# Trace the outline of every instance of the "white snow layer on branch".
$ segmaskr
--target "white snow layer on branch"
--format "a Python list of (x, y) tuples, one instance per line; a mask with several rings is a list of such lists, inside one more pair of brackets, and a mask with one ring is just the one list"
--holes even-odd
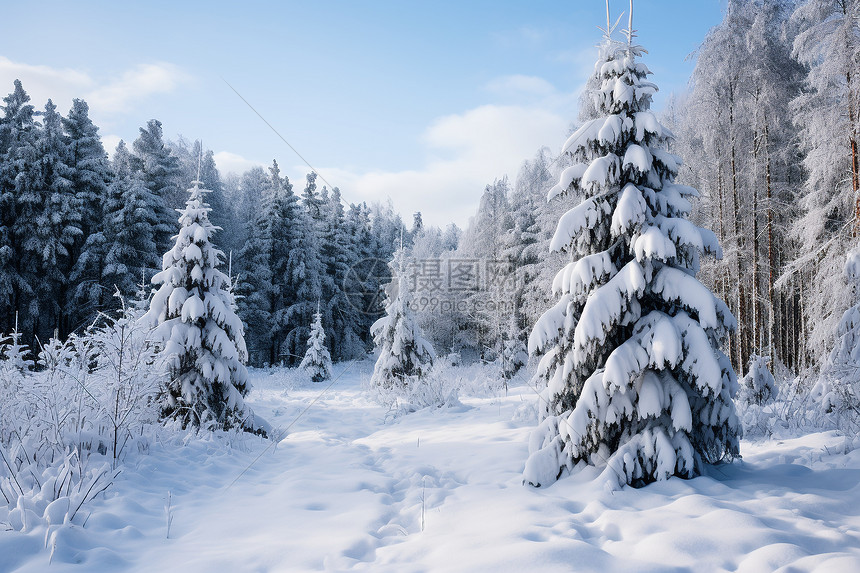
[(613, 236), (618, 236), (638, 227), (645, 221), (645, 217), (647, 205), (641, 192), (634, 184), (628, 183), (624, 188), (612, 215), (610, 231)]
[(585, 229), (593, 229), (603, 217), (611, 213), (611, 208), (605, 200), (596, 198), (589, 198), (563, 215), (560, 219), (550, 245), (550, 251), (560, 251), (566, 249), (570, 244), (573, 238), (577, 236)]
[(552, 286), (553, 295), (568, 294), (578, 302), (584, 301), (584, 297), (593, 287), (606, 281), (616, 274), (617, 270), (608, 253), (604, 251), (592, 255), (588, 255), (568, 264), (556, 274)]
[(631, 299), (641, 295), (646, 286), (644, 271), (638, 262), (634, 260), (629, 262), (609, 281), (590, 295), (586, 302), (574, 335), (574, 344), (581, 359), (586, 358), (581, 351), (591, 344), (601, 344), (605, 339), (606, 333), (614, 326), (619, 323)]
[(556, 197), (565, 194), (569, 189), (571, 185), (580, 181), (589, 165), (580, 163), (568, 167), (563, 170), (560, 176), (559, 182), (551, 188), (547, 195), (547, 201), (550, 201)]
[(551, 344), (557, 340), (560, 332), (565, 329), (569, 319), (568, 307), (571, 301), (570, 297), (565, 295), (561, 297), (557, 303), (540, 317), (536, 323), (529, 337), (528, 346), (528, 350), (530, 354), (535, 354), (543, 351), (547, 344)]

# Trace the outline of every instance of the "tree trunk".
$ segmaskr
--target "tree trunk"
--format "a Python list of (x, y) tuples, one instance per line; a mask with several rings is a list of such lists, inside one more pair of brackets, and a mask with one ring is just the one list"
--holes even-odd
[(775, 259), (773, 229), (773, 223), (774, 219), (773, 212), (771, 161), (769, 150), (769, 132), (767, 120), (765, 122), (765, 129), (764, 133), (765, 139), (766, 171), (766, 197), (768, 256), (768, 303), (769, 307), (768, 326), (768, 352), (772, 360), (775, 358), (774, 352), (775, 348), (774, 344), (776, 312), (776, 308), (774, 296), (775, 268), (776, 270)]
[(854, 199), (854, 215), (853, 236), (857, 237), (860, 233), (860, 164), (858, 164), (858, 145), (857, 140), (858, 136), (857, 121), (855, 106), (855, 101), (858, 99), (852, 89), (852, 77), (850, 69), (846, 74), (848, 88), (849, 136), (850, 157), (852, 172), (852, 187)]
[(759, 158), (760, 154), (758, 129), (755, 130), (753, 142), (754, 166), (753, 172), (754, 178), (752, 187), (753, 197), (753, 206), (752, 210), (753, 224), (752, 277), (752, 318), (753, 322), (752, 333), (752, 342), (755, 352), (761, 352), (762, 345), (761, 336), (761, 314), (759, 292), (760, 285), (759, 268), (759, 246), (758, 205), (758, 184)]
[(733, 206), (733, 228), (736, 244), (735, 270), (738, 283), (737, 294), (737, 316), (738, 330), (736, 338), (737, 342), (737, 358), (736, 371), (742, 372), (746, 366), (747, 360), (747, 346), (746, 335), (747, 329), (745, 323), (747, 319), (746, 310), (745, 290), (743, 286), (741, 256), (743, 248), (743, 237), (741, 233), (741, 227), (739, 211), (739, 203), (735, 132), (734, 127), (734, 89), (730, 84), (729, 101), (731, 171)]

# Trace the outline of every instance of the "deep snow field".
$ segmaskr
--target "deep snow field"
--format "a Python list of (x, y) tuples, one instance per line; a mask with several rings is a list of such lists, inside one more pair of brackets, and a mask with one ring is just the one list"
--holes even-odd
[[(27, 533), (0, 531), (0, 571), (140, 571), (223, 572), (266, 571), (602, 571), (860, 571), (860, 450), (843, 455), (843, 439), (834, 433), (820, 433), (789, 439), (742, 443), (743, 461), (713, 469), (710, 476), (687, 481), (674, 479), (638, 490), (608, 491), (590, 470), (538, 490), (521, 484), (536, 396), (524, 379), (515, 379), (508, 390), (461, 393), (462, 406), (397, 415), (369, 400), (361, 387), (373, 364), (355, 364), (324, 393), (327, 383), (314, 384), (295, 370), (252, 371), (251, 406), (284, 434), (277, 444), (248, 436), (194, 437), (155, 443), (148, 454), (133, 456), (108, 493), (91, 504), (85, 527), (66, 528), (47, 549), (44, 527)], [(335, 377), (348, 365), (334, 365)]]

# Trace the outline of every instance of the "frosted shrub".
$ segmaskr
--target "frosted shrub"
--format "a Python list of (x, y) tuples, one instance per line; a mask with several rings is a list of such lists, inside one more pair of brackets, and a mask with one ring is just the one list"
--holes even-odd
[(405, 378), (402, 386), (381, 387), (371, 382), (365, 386), (372, 399), (385, 406), (396, 416), (428, 408), (447, 408), (460, 406), (459, 394), (461, 379), (450, 375), (446, 368), (441, 368), (421, 378), (413, 377)]
[(749, 372), (741, 379), (737, 400), (749, 404), (763, 405), (773, 401), (777, 392), (775, 379), (769, 368), (770, 357), (754, 355), (751, 358)]
[(96, 359), (96, 369), (92, 377), (94, 381), (92, 392), (99, 409), (100, 426), (108, 429), (109, 448), (115, 465), (129, 442), (145, 433), (145, 429), (157, 421), (155, 398), (161, 380), (157, 363), (157, 348), (149, 339), (150, 330), (138, 319), (143, 313), (141, 305), (128, 305), (117, 292), (121, 305), (121, 315), (117, 318), (103, 317), (104, 324), (93, 331), (92, 335), (99, 352)]
[(443, 367), (439, 374), (443, 376), (450, 377), (459, 389), (460, 395), (480, 398), (491, 397), (498, 397), (504, 393), (510, 379), (504, 376), (502, 368), (498, 362), (486, 363), (478, 361), (473, 363), (461, 365), (455, 368)]
[[(154, 351), (147, 339), (149, 332), (136, 321), (140, 311), (123, 303), (119, 318), (102, 317), (81, 335), (71, 335), (64, 343), (53, 338), (41, 347), (38, 358), (39, 371), (31, 372), (12, 359), (0, 360), (0, 521), (14, 529), (27, 531), (41, 524), (53, 527), (80, 521), (81, 508), (110, 486), (119, 471), (118, 466), (132, 443), (141, 451), (148, 447), (157, 413), (152, 404), (158, 381), (153, 374)], [(26, 356), (26, 348), (16, 350), (19, 356)]]

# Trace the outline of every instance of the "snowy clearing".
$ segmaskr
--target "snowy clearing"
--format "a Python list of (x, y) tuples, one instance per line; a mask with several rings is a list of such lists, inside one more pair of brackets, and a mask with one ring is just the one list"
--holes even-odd
[[(743, 442), (743, 461), (716, 469), (710, 476), (687, 481), (675, 478), (639, 490), (608, 491), (593, 481), (594, 467), (540, 490), (521, 485), (529, 432), (534, 428), (535, 392), (518, 376), (505, 396), (461, 397), (462, 407), (419, 411), (393, 419), (384, 408), (368, 400), (362, 388), (373, 364), (356, 364), (311, 406), (276, 446), (258, 438), (187, 439), (186, 443), (156, 443), (149, 454), (133, 457), (105, 498), (93, 502), (86, 526), (64, 529), (52, 551), (45, 548), (46, 530), (0, 533), (0, 571), (291, 571), (602, 571), (860, 571), (860, 450), (842, 455), (843, 438), (828, 432), (777, 441)], [(295, 370), (255, 371), (248, 403), (277, 428), (285, 429), (325, 388)], [(171, 524), (167, 539), (168, 495)], [(334, 366), (335, 377), (346, 365)]]

